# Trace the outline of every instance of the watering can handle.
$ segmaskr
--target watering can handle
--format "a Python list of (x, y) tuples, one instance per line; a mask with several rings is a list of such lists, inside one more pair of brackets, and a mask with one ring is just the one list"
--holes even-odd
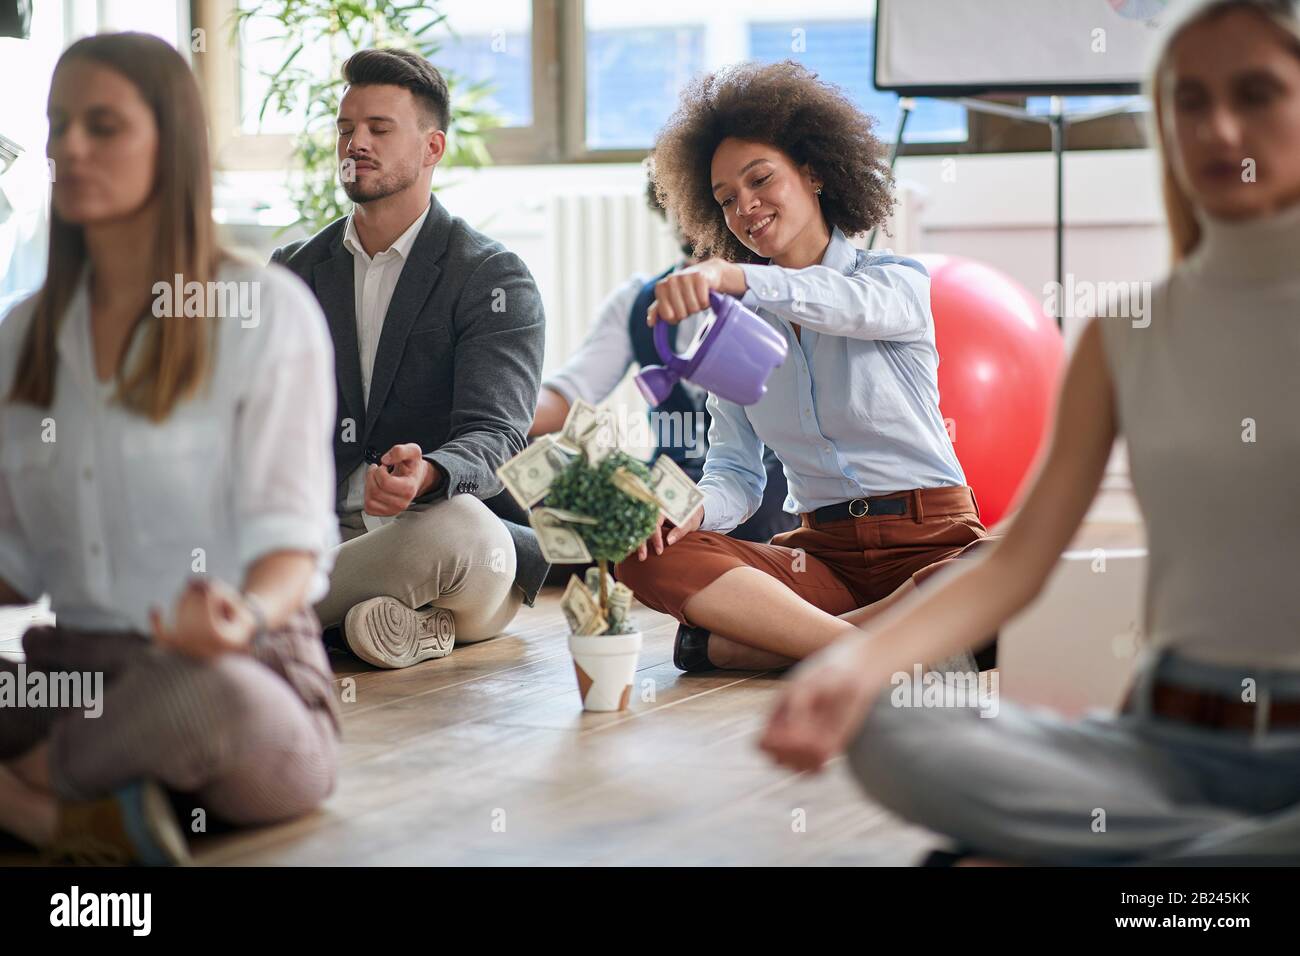
[[(673, 363), (682, 361), (670, 346), (668, 339), (670, 323), (659, 320), (654, 325), (654, 342), (658, 355), (665, 366), (672, 367)], [(728, 297), (710, 289), (709, 296), (710, 306), (716, 315), (720, 314), (729, 297)]]

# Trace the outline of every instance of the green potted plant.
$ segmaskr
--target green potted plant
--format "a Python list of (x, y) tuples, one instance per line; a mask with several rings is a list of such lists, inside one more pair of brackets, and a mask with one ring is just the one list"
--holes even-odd
[(497, 470), (506, 487), (529, 513), (546, 559), (557, 564), (597, 563), (582, 580), (573, 574), (560, 601), (570, 630), (569, 643), (584, 709), (595, 711), (625, 710), (629, 703), (642, 637), (630, 620), (631, 590), (614, 580), (608, 569), (643, 544), (658, 527), (661, 511), (677, 524), (685, 520), (699, 505), (703, 494), (670, 458), (661, 455), (652, 468), (618, 448), (619, 435), (613, 417), (580, 400), (574, 404), (558, 437), (543, 436)]

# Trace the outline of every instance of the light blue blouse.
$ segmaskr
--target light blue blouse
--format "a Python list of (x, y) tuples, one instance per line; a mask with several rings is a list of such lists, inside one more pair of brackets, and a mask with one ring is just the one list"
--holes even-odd
[[(740, 301), (782, 333), (789, 347), (789, 357), (770, 377), (766, 395), (748, 408), (710, 395), (706, 404), (712, 416), (707, 457), (699, 485), (705, 496), (702, 529), (724, 532), (734, 529), (759, 507), (765, 483), (763, 448), (769, 445), (783, 464), (789, 487), (783, 510), (795, 514), (851, 499), (919, 488), (961, 485), (966, 483), (938, 406), (937, 353), (929, 300), (929, 275), (919, 261), (885, 252), (860, 252), (836, 226), (821, 263), (798, 270), (769, 265), (742, 265), (749, 289)], [(796, 338), (791, 323), (801, 326), (801, 340)]]

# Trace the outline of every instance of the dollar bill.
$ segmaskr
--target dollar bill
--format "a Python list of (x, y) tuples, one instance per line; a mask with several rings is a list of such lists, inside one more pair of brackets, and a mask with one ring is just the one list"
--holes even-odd
[(602, 616), (598, 603), (581, 579), (575, 575), (571, 576), (561, 599), (561, 606), (572, 635), (591, 635), (603, 633), (607, 626), (607, 620)]
[(645, 481), (625, 467), (618, 467), (612, 474), (610, 480), (617, 488), (635, 499), (648, 504), (659, 506), (659, 501), (651, 488)]
[(546, 561), (552, 564), (573, 564), (589, 562), (593, 559), (581, 536), (551, 509), (540, 508), (530, 512), (529, 517), (530, 524), (537, 536), (540, 548)]
[[(600, 571), (598, 566), (594, 566), (587, 569), (585, 573), (585, 584), (594, 596), (598, 597), (600, 592)], [(605, 573), (607, 595), (616, 585), (613, 575), (608, 572)]]
[(561, 430), (555, 437), (556, 442), (564, 449), (575, 454), (582, 452), (587, 438), (596, 429), (598, 413), (596, 407), (580, 398), (575, 400), (571, 406)]
[(537, 509), (544, 510), (558, 518), (564, 522), (572, 524), (594, 525), (598, 524), (597, 518), (557, 508)]
[(610, 591), (608, 597), (608, 613), (611, 626), (616, 625), (621, 626), (626, 622), (633, 598), (633, 592), (629, 587), (621, 582), (617, 582)]
[(704, 496), (695, 484), (673, 460), (666, 455), (660, 455), (651, 469), (649, 486), (666, 516), (676, 525), (681, 525), (687, 520), (703, 500)]
[(522, 507), (530, 508), (545, 497), (554, 481), (567, 463), (551, 436), (541, 436), (525, 449), (501, 465), (496, 472), (509, 492)]
[(594, 427), (585, 435), (583, 442), (583, 451), (591, 467), (596, 467), (614, 451), (618, 448), (620, 443), (617, 420), (613, 413), (607, 409), (597, 410)]

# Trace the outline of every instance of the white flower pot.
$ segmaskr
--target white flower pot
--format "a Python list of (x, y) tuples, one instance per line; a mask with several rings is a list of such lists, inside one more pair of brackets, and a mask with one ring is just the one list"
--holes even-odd
[(629, 634), (580, 636), (570, 635), (568, 641), (585, 710), (603, 712), (626, 710), (630, 701), (642, 639), (640, 631)]

